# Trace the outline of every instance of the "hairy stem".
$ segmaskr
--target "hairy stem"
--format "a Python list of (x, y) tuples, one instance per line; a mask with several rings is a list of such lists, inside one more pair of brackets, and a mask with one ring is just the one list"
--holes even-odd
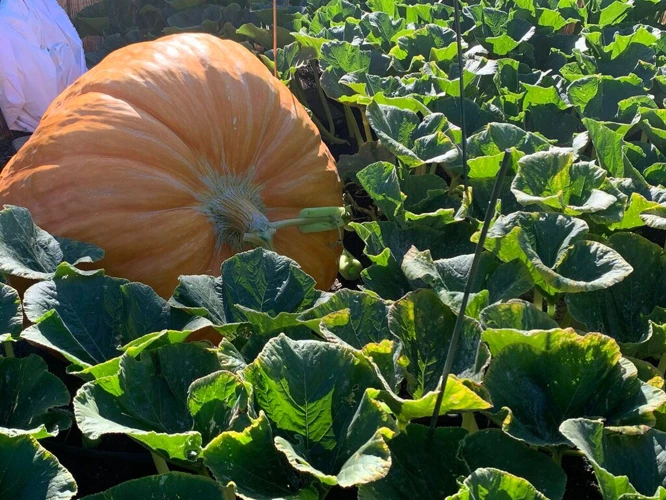
[(660, 358), (657, 369), (662, 375), (666, 374), (666, 353), (664, 353)]
[(152, 452), (151, 451), (151, 455), (153, 459), (153, 461), (159, 474), (169, 473), (169, 468), (166, 462), (166, 461), (156, 454)]
[(13, 348), (13, 342), (11, 341), (4, 341), (4, 346), (6, 357), (11, 358), (15, 357), (14, 351)]
[(328, 123), (328, 130), (331, 135), (334, 136), (336, 132), (335, 129), (335, 125), (327, 98), (320, 83), (320, 78), (318, 70), (313, 65), (312, 67), (314, 75), (316, 85), (319, 97), (321, 101)]
[(533, 301), (533, 302), (536, 307), (539, 311), (543, 311), (543, 301), (544, 303), (543, 297), (536, 287), (534, 288)]
[(552, 452), (552, 458), (555, 463), (559, 465), (561, 465), (562, 458), (563, 452), (557, 449), (554, 449)]
[(362, 136), (357, 122), (350, 107), (344, 104), (344, 109), (349, 131), (354, 137), (356, 141), (359, 148), (365, 143)]
[(373, 139), (372, 135), (372, 131), (366, 116), (365, 109), (361, 109), (362, 123), (363, 123), (364, 131), (366, 138), (366, 142), (371, 142)]
[(471, 434), (476, 433), (479, 429), (473, 412), (466, 412), (462, 414), (462, 422), (461, 427), (467, 430)]

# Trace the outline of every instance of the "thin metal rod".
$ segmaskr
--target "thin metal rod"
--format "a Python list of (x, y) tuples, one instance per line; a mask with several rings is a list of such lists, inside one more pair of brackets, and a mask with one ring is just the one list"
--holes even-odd
[(459, 81), (460, 103), (460, 119), (462, 136), (461, 145), (462, 169), (464, 192), (464, 196), (469, 197), (468, 186), (467, 152), (466, 143), (467, 139), (466, 128), (465, 100), (464, 93), (465, 86), (464, 83), (464, 64), (462, 52), (462, 36), (460, 20), (461, 16), (461, 12), (459, 4), (459, 0), (453, 0), (454, 6), (454, 25), (456, 34), (457, 48), (457, 52), (460, 74)]
[(505, 150), (502, 164), (497, 176), (486, 212), (478, 243), (477, 244), (470, 271), (468, 275), (460, 308), (454, 327), (453, 333), (442, 375), (439, 384), (441, 387), (437, 397), (435, 407), (430, 422), (430, 433), (434, 431), (440, 412), (442, 403), (446, 388), (448, 377), (451, 372), (457, 349), (465, 315), (465, 312), (480, 263), (480, 257), (483, 251), (485, 240), (493, 217), (495, 212), (495, 206), (500, 194), (502, 185), (507, 171), (511, 161), (511, 154), (509, 150)]
[(277, 79), (277, 44), (277, 0), (273, 0), (273, 59), (274, 65), (273, 74)]

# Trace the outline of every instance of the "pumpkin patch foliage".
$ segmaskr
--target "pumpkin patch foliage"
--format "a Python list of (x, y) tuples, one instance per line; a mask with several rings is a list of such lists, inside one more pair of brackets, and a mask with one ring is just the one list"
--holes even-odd
[[(666, 0), (471, 0), (462, 2), (425, 0), (279, 0), (273, 27), (273, 2), (249, 0), (103, 0), (81, 10), (72, 21), (82, 37), (99, 36), (100, 46), (86, 54), (91, 72), (62, 95), (38, 131), (0, 175), (0, 373), (0, 499), (123, 499), (130, 498), (293, 499), (629, 500), (666, 499), (666, 41)], [(64, 166), (77, 175), (55, 175)], [(153, 178), (152, 192), (140, 186)]]

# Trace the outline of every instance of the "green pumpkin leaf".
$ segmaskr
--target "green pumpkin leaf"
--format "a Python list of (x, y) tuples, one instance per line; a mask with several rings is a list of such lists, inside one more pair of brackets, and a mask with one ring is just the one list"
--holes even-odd
[[(451, 308), (454, 312), (458, 313), (473, 261), (473, 255), (465, 255), (433, 261), (429, 249), (421, 253), (413, 246), (405, 255), (401, 268), (414, 288), (426, 286), (432, 288), (443, 302)], [(478, 270), (472, 288), (471, 300), (465, 313), (467, 316), (478, 318), (478, 313), (473, 313), (472, 307), (476, 304), (485, 307), (488, 303), (517, 297), (531, 289), (534, 283), (526, 266), (517, 260), (497, 266), (494, 258), (488, 253), (482, 253)], [(488, 292), (483, 292), (486, 287)]]
[(396, 40), (396, 44), (389, 53), (403, 62), (403, 66), (410, 72), (418, 65), (420, 60), (430, 61), (432, 52), (438, 49), (446, 48), (455, 43), (456, 37), (454, 30), (433, 24), (428, 24), (421, 28), (407, 32), (402, 36), (398, 36)]
[(208, 444), (203, 451), (204, 463), (212, 472), (216, 480), (233, 488), (241, 498), (250, 498), (258, 500), (279, 498), (290, 499), (314, 500), (320, 497), (311, 486), (307, 476), (293, 469), (285, 456), (276, 449), (270, 424), (264, 412), (260, 412), (259, 417), (243, 430), (223, 432)]
[(377, 44), (387, 53), (394, 44), (398, 34), (406, 28), (406, 21), (396, 15), (391, 15), (395, 12), (396, 6), (394, 0), (387, 0), (387, 7), (377, 9), (371, 8), (374, 12), (363, 15), (360, 23), (369, 33), (366, 39), (369, 43)]
[[(428, 392), (436, 389), (441, 376), (451, 340), (456, 319), (454, 312), (440, 300), (432, 290), (420, 290), (410, 293), (389, 307), (389, 327), (394, 336), (400, 339), (404, 347), (402, 353), (404, 359), (401, 363), (405, 369), (407, 382), (407, 390), (415, 398), (419, 398)], [(477, 366), (477, 361), (481, 331), (480, 325), (476, 321), (465, 318), (458, 349), (452, 371), (454, 375), (472, 378), (477, 374), (481, 367)]]
[(101, 493), (83, 497), (83, 500), (123, 500), (131, 498), (188, 498), (204, 498), (208, 500), (225, 500), (229, 498), (224, 487), (209, 478), (181, 472), (170, 472), (163, 474), (145, 477), (124, 482)]
[(634, 270), (622, 281), (604, 290), (567, 295), (566, 300), (570, 314), (588, 330), (601, 332), (615, 339), (621, 346), (625, 355), (638, 357), (659, 356), (666, 351), (666, 339), (660, 336), (653, 336), (649, 328), (648, 317), (657, 306), (666, 307), (666, 255), (661, 247), (636, 234), (628, 233), (618, 233), (611, 236), (607, 242), (608, 246), (618, 252)]
[(512, 191), (519, 203), (525, 206), (536, 205), (547, 211), (555, 211), (573, 216), (604, 211), (617, 202), (618, 198), (612, 194), (615, 189), (606, 179), (606, 173), (601, 169), (588, 162), (574, 163), (574, 155), (571, 150), (556, 148), (547, 151), (539, 152), (522, 157), (518, 163), (518, 172), (512, 183)]
[(665, 458), (662, 451), (666, 443), (666, 433), (644, 427), (621, 427), (605, 428), (603, 422), (582, 418), (578, 418), (564, 421), (560, 428), (561, 432), (581, 451), (592, 465), (604, 499), (621, 499), (636, 498), (638, 497), (624, 494), (638, 494), (661, 499), (666, 492), (666, 479), (663, 473)]
[[(412, 246), (422, 249), (430, 249), (434, 259), (453, 257), (460, 254), (469, 254), (474, 252), (474, 246), (469, 240), (475, 228), (466, 222), (455, 222), (438, 228), (414, 227), (403, 229), (391, 222), (382, 221), (378, 222), (352, 223), (350, 225), (365, 243), (364, 252), (373, 264), (361, 273), (366, 288), (379, 294), (382, 298), (396, 300), (412, 290), (412, 287), (401, 271), (402, 260)], [(441, 245), (441, 241), (447, 241), (447, 245)]]
[[(357, 179), (381, 211), (390, 221), (394, 221), (404, 228), (421, 226), (430, 227), (439, 227), (463, 219), (464, 206), (461, 199), (456, 200), (457, 207), (447, 207), (450, 200), (445, 191), (441, 189), (442, 196), (423, 197), (417, 198), (413, 195), (409, 197), (402, 192), (400, 182), (396, 168), (393, 164), (385, 162), (379, 162), (369, 165), (357, 174)], [(407, 209), (407, 198), (420, 200), (420, 204), (410, 202), (411, 211)], [(413, 187), (414, 182), (404, 182), (406, 188)], [(441, 178), (434, 176), (437, 180)]]
[(616, 118), (619, 110), (618, 103), (622, 100), (630, 97), (644, 95), (643, 83), (638, 76), (633, 74), (616, 78), (608, 75), (592, 75), (583, 77), (571, 83), (567, 90), (571, 102), (581, 117), (593, 118), (597, 120), (612, 121)]
[(60, 408), (69, 404), (70, 398), (67, 388), (57, 377), (49, 373), (45, 362), (38, 355), (30, 355), (24, 358), (0, 358), (0, 433), (10, 435), (29, 434), (38, 439), (55, 436), (62, 430), (68, 429), (71, 425), (71, 417)]
[(522, 478), (501, 470), (493, 468), (481, 468), (473, 472), (469, 477), (465, 479), (458, 493), (454, 495), (449, 496), (444, 500), (498, 500), (502, 499), (513, 500), (547, 500), (547, 497), (542, 494), (530, 483), (526, 480)]
[[(367, 292), (342, 289), (319, 303), (314, 307), (302, 313), (299, 318), (302, 321), (309, 321), (316, 318), (322, 318), (322, 325), (329, 340), (344, 343), (356, 349), (361, 349), (370, 343), (378, 343), (392, 338), (388, 325), (388, 302)], [(348, 320), (339, 323), (334, 320), (339, 316), (330, 313), (338, 313), (349, 310)]]
[(455, 141), (457, 134), (443, 114), (435, 113), (429, 114), (421, 120), (415, 112), (389, 105), (379, 104), (373, 101), (367, 108), (366, 114), (369, 122), (381, 141), (397, 158), (408, 166), (414, 167), (429, 163), (443, 163), (452, 162), (458, 158), (458, 151)]
[(524, 443), (513, 438), (499, 429), (485, 429), (468, 435), (463, 440), (460, 454), (467, 464), (470, 470), (475, 470), (485, 468), (493, 468), (501, 470), (527, 480), (546, 497), (555, 500), (560, 500), (564, 497), (567, 476), (562, 469), (546, 454), (531, 448)]
[(282, 334), (268, 342), (255, 361), (244, 370), (244, 377), (253, 384), (258, 408), (264, 411), (276, 429), (275, 444), (295, 469), (315, 477), (324, 484), (350, 486), (371, 482), (385, 476), (390, 466), (390, 454), (385, 440), (391, 437), (395, 425), (390, 417), (377, 402), (368, 398), (365, 394), (367, 388), (382, 386), (376, 370), (363, 355), (345, 346), (314, 341), (293, 341)]
[(120, 347), (146, 334), (168, 329), (193, 331), (208, 326), (209, 322), (198, 317), (194, 318), (171, 307), (149, 287), (140, 283), (131, 283), (127, 280), (105, 276), (103, 271), (85, 272), (65, 264), (60, 264), (52, 280), (36, 283), (26, 291), (24, 299), (25, 315), (35, 324), (24, 331), (21, 335), (31, 342), (57, 352), (64, 356), (72, 365), (69, 370), (75, 372), (87, 369), (118, 358), (122, 354)]
[(632, 267), (614, 250), (600, 243), (583, 239), (588, 231), (588, 226), (584, 221), (572, 217), (550, 213), (537, 213), (517, 212), (506, 216), (500, 216), (490, 229), (484, 247), (506, 262), (517, 259), (523, 262), (529, 269), (535, 282), (548, 294), (563, 292), (574, 293), (604, 289), (620, 282), (631, 273)]
[(33, 437), (28, 435), (10, 436), (0, 433), (0, 469), (4, 471), (0, 479), (0, 490), (5, 498), (19, 499), (30, 498), (52, 500), (67, 500), (73, 497), (77, 491), (77, 485), (72, 475), (59, 462), (55, 456), (41, 446)]
[(204, 436), (208, 438), (237, 425), (242, 429), (248, 422), (246, 413), (251, 417), (252, 409), (248, 407), (247, 389), (235, 374), (221, 372), (221, 359), (217, 352), (197, 343), (180, 343), (144, 350), (136, 359), (128, 354), (121, 357), (119, 374), (89, 382), (80, 388), (74, 399), (74, 407), (77, 424), (86, 437), (94, 440), (108, 434), (125, 434), (169, 460), (187, 463), (199, 459)]
[(458, 450), (466, 431), (459, 428), (436, 428), (431, 436), (427, 426), (415, 424), (409, 424), (404, 431), (390, 441), (389, 446), (391, 452), (392, 466), (387, 476), (380, 480), (360, 487), (358, 496), (359, 500), (410, 499), (417, 497), (421, 499), (440, 499), (455, 492), (458, 487), (456, 480), (459, 476), (467, 474), (469, 470), (458, 456)]
[(489, 123), (484, 129), (469, 137), (468, 142), (468, 153), (471, 158), (501, 154), (507, 149), (513, 148), (526, 154), (530, 154), (540, 151), (549, 149), (550, 145), (548, 141), (536, 134), (524, 130), (514, 125), (507, 123)]
[[(398, 420), (399, 427), (402, 431), (411, 421), (426, 417), (430, 418), (434, 412), (438, 391), (432, 391), (417, 399), (404, 399), (390, 391), (379, 389), (368, 389), (367, 391), (370, 397), (384, 403)], [(469, 412), (489, 409), (493, 406), (485, 399), (486, 395), (479, 386), (470, 381), (461, 380), (453, 375), (449, 375), (440, 409), (440, 416), (450, 412)]]
[(236, 254), (221, 265), (221, 276), (215, 278), (208, 276), (180, 276), (179, 284), (169, 302), (171, 306), (195, 317), (203, 317), (210, 321), (219, 332), (230, 337), (245, 358), (252, 360), (268, 340), (287, 329), (297, 329), (297, 336), (307, 338), (311, 331), (299, 321), (299, 314), (314, 304), (320, 294), (315, 288), (315, 281), (303, 271), (295, 261), (271, 251), (258, 248), (253, 250)]
[(35, 224), (27, 209), (10, 205), (5, 205), (0, 212), (0, 272), (12, 276), (33, 280), (49, 279), (53, 276), (59, 264), (67, 262), (74, 266), (81, 263), (89, 263), (101, 260), (105, 252), (93, 245), (76, 241), (55, 238)]
[(590, 333), (582, 337), (570, 330), (533, 331), (526, 334), (509, 330), (485, 330), (483, 337), (494, 354), (483, 381), (494, 403), (494, 415), (502, 424), (503, 430), (514, 437), (538, 446), (553, 446), (568, 443), (559, 431), (559, 424), (570, 418), (602, 416), (611, 425), (627, 425), (654, 422), (653, 411), (666, 401), (666, 393), (638, 380), (636, 367), (621, 357), (619, 346), (610, 338), (597, 333)]
[(496, 329), (512, 329), (525, 331), (532, 330), (545, 330), (558, 328), (558, 323), (546, 313), (540, 310), (532, 303), (517, 299), (513, 299), (503, 303), (496, 303), (489, 306), (482, 310), (480, 314), (480, 322), (485, 328)]
[(18, 338), (23, 328), (23, 307), (17, 291), (13, 288), (3, 283), (0, 283), (0, 342), (12, 341)]

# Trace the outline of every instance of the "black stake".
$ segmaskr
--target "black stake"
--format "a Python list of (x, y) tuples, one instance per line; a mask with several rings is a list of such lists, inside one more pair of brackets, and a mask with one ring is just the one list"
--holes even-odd
[(438, 419), (447, 383), (448, 377), (451, 371), (457, 349), (462, 328), (467, 304), (480, 262), (480, 257), (483, 250), (484, 244), (495, 210), (496, 203), (499, 196), (505, 175), (511, 161), (511, 154), (509, 150), (505, 150), (502, 164), (494, 185), (489, 204), (487, 208), (484, 221), (476, 248), (471, 268), (467, 280), (459, 312), (457, 316), (451, 341), (439, 385), (441, 388), (438, 394), (433, 414), (432, 414), (429, 433), (433, 433)]
[(463, 175), (464, 194), (465, 198), (469, 196), (468, 189), (468, 176), (467, 161), (466, 140), (467, 142), (466, 129), (465, 102), (464, 93), (464, 64), (462, 52), (462, 35), (460, 23), (461, 13), (459, 5), (459, 0), (453, 0), (454, 6), (454, 26), (456, 34), (457, 48), (457, 54), (460, 74), (459, 79), (460, 105), (460, 119), (462, 136), (461, 145), (462, 175)]

